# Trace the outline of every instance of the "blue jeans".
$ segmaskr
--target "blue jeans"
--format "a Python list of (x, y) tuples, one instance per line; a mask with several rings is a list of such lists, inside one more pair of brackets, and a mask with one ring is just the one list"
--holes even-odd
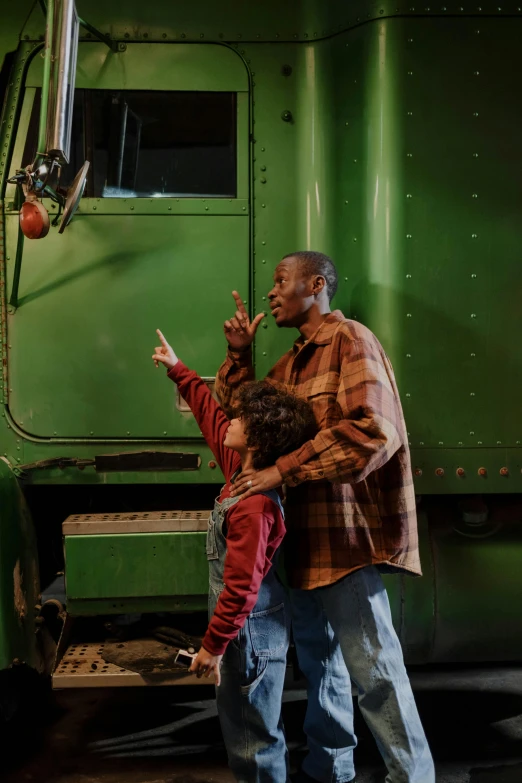
[(303, 764), (304, 771), (322, 783), (342, 783), (354, 779), (353, 751), (357, 744), (353, 723), (353, 707), (350, 677), (356, 686), (360, 710), (375, 739), (388, 771), (385, 783), (435, 783), (435, 773), (432, 758), (420, 720), (404, 664), (401, 646), (393, 627), (388, 597), (378, 569), (371, 566), (358, 570), (331, 586), (312, 590), (291, 590), (293, 632), (300, 667), (308, 682), (308, 703), (304, 729), (307, 734), (309, 753)]
[(282, 697), (286, 666), (286, 659), (289, 637), (289, 620), (283, 604), (267, 610), (251, 613), (237, 639), (229, 643), (222, 662), (221, 675), (222, 681), (216, 692), (218, 713), (229, 761), (229, 765), (239, 783), (285, 783), (288, 779), (288, 757), (281, 713)]
[[(216, 696), (219, 719), (231, 769), (239, 783), (286, 783), (288, 776), (288, 757), (281, 712), (283, 690), (290, 633), (290, 613), (286, 592), (276, 574), (277, 552), (273, 558), (273, 564), (261, 583), (255, 606), (236, 638), (228, 644), (222, 661), (221, 684), (216, 690)], [(206, 546), (209, 569), (209, 619), (213, 614), (224, 586), (223, 578), (227, 547), (225, 527), (227, 510), (242, 499), (238, 497), (216, 500), (209, 522)], [(264, 494), (271, 498), (282, 509), (279, 495), (273, 490)]]

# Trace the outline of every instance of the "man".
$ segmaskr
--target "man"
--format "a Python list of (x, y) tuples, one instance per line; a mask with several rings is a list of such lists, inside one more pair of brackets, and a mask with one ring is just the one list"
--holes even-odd
[[(273, 468), (243, 471), (235, 482), (234, 494), (248, 495), (287, 485), (285, 561), (290, 587), (294, 638), (300, 667), (308, 681), (308, 703), (305, 725), (309, 751), (298, 778), (299, 782), (342, 783), (354, 780), (353, 752), (355, 745), (350, 677), (356, 685), (360, 709), (377, 742), (388, 771), (385, 783), (435, 783), (434, 767), (404, 665), (400, 644), (393, 627), (388, 599), (380, 571), (420, 574), (415, 502), (406, 430), (392, 367), (378, 340), (367, 328), (329, 309), (338, 284), (334, 263), (322, 253), (303, 251), (289, 254), (277, 265), (269, 297), (272, 314), (278, 327), (297, 328), (301, 335), (268, 375), (311, 403), (320, 432), (296, 451), (279, 458)], [(238, 293), (234, 293), (238, 311), (224, 326), (229, 349), (216, 383), (223, 405), (230, 405), (237, 386), (254, 377), (250, 345), (263, 315), (259, 314), (251, 324)]]

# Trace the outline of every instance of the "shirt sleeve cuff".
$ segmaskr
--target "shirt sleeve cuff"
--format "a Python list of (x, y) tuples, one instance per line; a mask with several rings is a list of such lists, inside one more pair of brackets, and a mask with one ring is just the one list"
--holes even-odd
[(243, 367), (250, 367), (252, 364), (252, 349), (250, 345), (246, 350), (242, 351), (234, 351), (229, 346), (227, 352), (229, 357), (236, 366)]
[(173, 382), (178, 383), (183, 377), (188, 370), (187, 366), (180, 360), (178, 359), (177, 363), (169, 370), (168, 369), (167, 375)]
[(224, 642), (219, 643), (216, 639), (212, 637), (211, 633), (207, 630), (202, 642), (202, 646), (206, 651), (212, 655), (221, 655), (225, 652), (228, 645), (228, 640)]
[(295, 455), (295, 453), (290, 453), (279, 458), (275, 463), (285, 483), (289, 486), (296, 486), (306, 480), (302, 473), (302, 467)]

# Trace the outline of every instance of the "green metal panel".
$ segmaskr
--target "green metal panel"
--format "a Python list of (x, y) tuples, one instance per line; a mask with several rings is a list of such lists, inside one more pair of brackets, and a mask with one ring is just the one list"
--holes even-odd
[(160, 533), (81, 535), (65, 536), (66, 588), (68, 602), (83, 599), (92, 600), (205, 595), (208, 590), (208, 571), (205, 554), (205, 533), (194, 532), (190, 533)]
[[(192, 319), (195, 298), (202, 313), (212, 312), (220, 321), (227, 317), (229, 292), (238, 285), (247, 292), (249, 283), (248, 156), (248, 99), (238, 105), (238, 188), (244, 199), (85, 199), (81, 206), (81, 214), (63, 237), (53, 230), (44, 247), (38, 243), (25, 242), (18, 310), (10, 313), (7, 329), (9, 344), (9, 411), (19, 429), (37, 437), (110, 438), (194, 437), (200, 433), (191, 414), (175, 409), (175, 387), (160, 381), (150, 359), (156, 328), (161, 327), (172, 341), (181, 358), (209, 377), (215, 373), (215, 354), (222, 351), (223, 339), (218, 328), (209, 334), (205, 318)], [(77, 85), (97, 88), (215, 90), (248, 90), (248, 74), (237, 53), (223, 46), (177, 45), (135, 45), (116, 55), (101, 44), (83, 44), (79, 58)], [(12, 282), (18, 238), (18, 215), (13, 212), (6, 226), (7, 286)], [(37, 57), (29, 70), (28, 84), (38, 84), (41, 67)], [(26, 135), (22, 123), (18, 135)], [(34, 357), (27, 362), (29, 349)], [(88, 333), (92, 339), (83, 344)]]
[[(123, 52), (113, 52), (101, 42), (79, 43), (77, 72), (75, 87), (110, 90), (117, 89), (135, 90), (139, 89), (158, 90), (214, 91), (237, 92), (249, 90), (248, 73), (238, 53), (229, 47), (221, 44), (148, 44), (128, 44)], [(43, 59), (38, 57), (33, 60), (27, 79), (27, 86), (42, 86)]]
[(36, 542), (31, 518), (16, 478), (6, 460), (0, 457), (0, 670), (12, 664), (14, 660), (25, 661), (28, 665), (35, 666), (39, 664), (35, 633), (35, 611), (39, 590)]
[[(216, 354), (221, 354), (225, 343), (220, 329), (209, 331), (206, 318), (194, 318), (195, 299), (199, 312), (210, 313), (220, 322), (227, 316), (229, 294), (238, 279), (248, 288), (249, 220), (239, 216), (107, 216), (79, 217), (64, 236), (53, 233), (47, 239), (45, 258), (38, 243), (25, 242), (19, 306), (8, 322), (9, 356), (9, 410), (20, 428), (34, 435), (49, 437), (195, 437), (200, 433), (192, 414), (176, 410), (176, 388), (154, 366), (149, 356), (157, 340), (155, 328), (162, 328), (183, 360), (207, 377), (216, 374)], [(7, 245), (14, 260), (18, 218), (14, 214), (7, 222)], [(12, 280), (12, 260), (8, 265), (8, 280)]]

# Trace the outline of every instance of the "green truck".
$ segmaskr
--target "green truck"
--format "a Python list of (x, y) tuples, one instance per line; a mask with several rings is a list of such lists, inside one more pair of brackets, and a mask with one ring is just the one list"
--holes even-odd
[[(103, 630), (119, 617), (156, 615), (204, 621), (206, 602), (205, 522), (222, 477), (186, 404), (150, 362), (156, 327), (163, 329), (182, 359), (212, 384), (225, 351), (222, 323), (232, 312), (231, 290), (240, 291), (251, 314), (265, 309), (275, 263), (291, 250), (311, 248), (330, 254), (341, 272), (335, 306), (375, 331), (394, 363), (408, 427), (418, 502), (423, 578), (386, 577), (395, 620), (408, 663), (432, 663), (519, 660), (522, 656), (521, 592), (522, 518), (522, 288), (520, 269), (522, 257), (522, 113), (518, 69), (522, 9), (513, 5), (411, 7), (400, 3), (331, 0), (150, 2), (103, 0), (22, 0), (3, 9), (0, 30), (0, 254), (2, 380), (0, 434), (0, 688), (35, 672), (52, 676), (55, 688), (169, 683), (165, 675), (146, 676), (103, 660)], [(258, 331), (254, 351), (257, 376), (262, 377), (293, 339), (266, 319)]]

